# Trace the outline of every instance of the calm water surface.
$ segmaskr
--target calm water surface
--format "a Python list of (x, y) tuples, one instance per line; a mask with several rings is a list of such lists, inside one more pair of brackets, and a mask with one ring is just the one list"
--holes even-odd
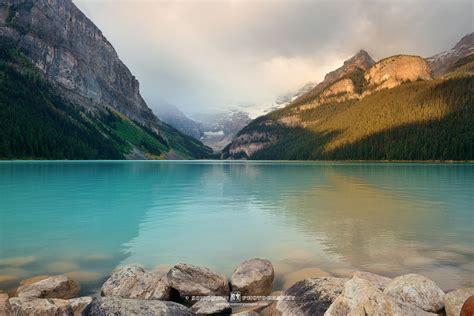
[(286, 273), (308, 267), (318, 267), (337, 275), (343, 275), (354, 269), (365, 270), (391, 276), (412, 272), (423, 274), (433, 279), (445, 289), (474, 285), (474, 164), (378, 164), (251, 162), (155, 162), (0, 162), (0, 289), (10, 290), (22, 279), (36, 275), (67, 273), (81, 281), (84, 293), (95, 291), (115, 266), (130, 263), (139, 263), (152, 269), (158, 265), (185, 262), (202, 265), (229, 275), (241, 260), (253, 257), (267, 257), (274, 263), (277, 276), (277, 287)]

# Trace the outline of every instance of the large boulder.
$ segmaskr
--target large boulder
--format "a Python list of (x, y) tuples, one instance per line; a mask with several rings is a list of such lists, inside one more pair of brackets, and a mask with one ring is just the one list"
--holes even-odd
[(58, 275), (56, 276), (52, 276), (33, 283), (23, 285), (17, 288), (16, 292), (16, 296), (20, 297), (43, 298), (51, 298), (68, 299), (74, 297), (78, 295), (80, 291), (80, 285), (75, 281), (64, 275)]
[(274, 270), (273, 266), (269, 260), (257, 258), (247, 260), (238, 265), (231, 277), (232, 291), (240, 291), (242, 296), (263, 295), (267, 295), (271, 293), (274, 279)]
[(92, 302), (92, 297), (83, 297), (66, 300), (62, 299), (46, 299), (27, 297), (14, 297), (9, 300), (11, 313), (14, 315), (83, 315), (84, 312)]
[[(271, 311), (266, 313), (273, 315), (291, 316), (292, 315), (324, 315), (325, 312), (337, 297), (341, 294), (348, 279), (331, 277), (325, 277), (323, 278), (309, 278), (298, 282), (291, 287), (282, 294), (283, 297), (288, 297), (288, 300), (279, 300), (270, 309)], [(294, 296), (294, 300), (290, 299)]]
[(232, 309), (229, 302), (225, 298), (217, 297), (212, 300), (202, 300), (194, 304), (191, 309), (194, 312), (198, 315), (227, 315), (231, 313)]
[(90, 316), (124, 315), (136, 315), (147, 316), (164, 315), (183, 316), (194, 315), (194, 313), (186, 307), (180, 304), (174, 302), (154, 300), (128, 299), (116, 297), (103, 297), (99, 298), (95, 298), (83, 314)]
[(209, 269), (188, 264), (177, 264), (168, 272), (167, 277), (172, 289), (176, 290), (182, 299), (188, 301), (190, 296), (226, 296), (230, 294), (229, 280), (224, 275), (210, 271)]
[(440, 311), (444, 308), (444, 299), (445, 293), (431, 280), (423, 276), (416, 274), (408, 274), (396, 278), (385, 288), (384, 293), (388, 296), (398, 301), (417, 306), (424, 311), (436, 313)]
[(359, 278), (353, 278), (344, 284), (344, 289), (339, 297), (336, 298), (324, 315), (327, 316), (352, 315), (424, 315), (433, 315), (411, 305), (397, 302), (385, 294), (374, 286), (367, 280)]
[(463, 288), (447, 293), (444, 298), (445, 311), (447, 316), (456, 316), (460, 315), (461, 309), (466, 300), (470, 297), (474, 295), (474, 288)]
[(170, 296), (170, 286), (167, 278), (147, 271), (143, 267), (132, 265), (115, 270), (109, 278), (103, 285), (101, 289), (101, 296), (116, 296), (124, 298), (152, 299), (163, 300), (169, 300)]
[(392, 279), (375, 274), (369, 272), (357, 271), (353, 274), (353, 278), (358, 278), (367, 280), (368, 282), (381, 291), (382, 291), (389, 285), (392, 280)]

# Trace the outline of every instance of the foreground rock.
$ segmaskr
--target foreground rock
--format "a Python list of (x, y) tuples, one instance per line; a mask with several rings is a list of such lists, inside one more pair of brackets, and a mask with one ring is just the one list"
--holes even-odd
[(247, 260), (238, 265), (231, 277), (232, 290), (241, 292), (242, 296), (257, 295), (268, 295), (272, 290), (274, 275), (274, 270), (273, 266), (269, 260), (257, 258)]
[(68, 299), (74, 297), (78, 295), (80, 291), (80, 285), (75, 281), (66, 276), (62, 275), (52, 276), (30, 284), (26, 284), (19, 287), (16, 291), (16, 296), (21, 298), (25, 297), (36, 298), (51, 298)]
[(423, 276), (415, 274), (408, 274), (396, 278), (385, 288), (384, 293), (394, 299), (401, 302), (414, 305), (425, 311), (435, 313), (441, 311), (444, 307), (444, 299), (445, 293), (431, 280)]
[(347, 315), (429, 315), (433, 315), (413, 306), (406, 304), (397, 302), (385, 294), (374, 286), (367, 280), (355, 277), (350, 280), (344, 285), (344, 289), (341, 294), (331, 305), (324, 315), (326, 316)]
[[(44, 299), (28, 297), (18, 298), (14, 297), (9, 300), (11, 314), (16, 315), (82, 315), (84, 311), (88, 308), (92, 301), (92, 297), (84, 297), (67, 300), (59, 299)], [(4, 316), (9, 314), (0, 314)]]
[(10, 309), (10, 307), (8, 299), (9, 298), (8, 294), (4, 293), (0, 293), (0, 315), (7, 315), (7, 313)]
[(474, 288), (464, 288), (466, 289), (461, 289), (447, 293), (444, 298), (445, 311), (447, 316), (456, 316), (460, 315), (461, 309), (463, 305), (469, 297), (474, 295)]
[(167, 277), (171, 287), (177, 291), (182, 299), (187, 300), (186, 296), (226, 296), (230, 293), (229, 280), (224, 275), (210, 271), (209, 269), (188, 264), (177, 264), (168, 272)]
[(198, 302), (191, 307), (192, 311), (199, 315), (229, 315), (232, 311), (230, 304), (226, 299), (222, 298), (210, 301), (212, 300), (203, 300)]
[(267, 314), (276, 315), (315, 315), (313, 316), (324, 315), (325, 312), (337, 297), (341, 294), (348, 279), (331, 277), (326, 277), (322, 278), (309, 278), (298, 282), (291, 287), (282, 294), (284, 296), (294, 296), (295, 300), (280, 300), (273, 306), (271, 312), (267, 312)]
[(130, 266), (124, 267), (113, 272), (109, 279), (104, 283), (101, 289), (101, 296), (115, 296), (125, 298), (154, 299), (159, 300), (169, 300), (170, 296), (170, 286), (166, 278), (152, 273), (139, 266), (134, 265)]
[(381, 291), (385, 291), (383, 290), (389, 285), (392, 280), (393, 279), (388, 278), (375, 274), (368, 272), (359, 271), (355, 272), (353, 276), (354, 278), (358, 278), (366, 280), (372, 285)]
[(193, 312), (184, 306), (174, 302), (153, 300), (128, 299), (115, 297), (103, 297), (94, 299), (85, 312), (86, 315), (91, 316), (122, 315), (136, 315), (145, 316), (166, 315), (181, 316), (194, 315)]
[(461, 309), (460, 316), (470, 316), (474, 315), (474, 296), (471, 296), (465, 301)]

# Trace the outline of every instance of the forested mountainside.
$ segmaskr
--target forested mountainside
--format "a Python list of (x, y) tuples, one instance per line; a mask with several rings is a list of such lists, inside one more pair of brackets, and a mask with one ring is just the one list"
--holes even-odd
[(298, 160), (318, 159), (359, 160), (474, 160), (474, 55), (469, 54), (450, 64), (442, 77), (432, 80), (431, 70), (427, 62), (420, 57), (401, 55), (389, 57), (374, 64), (366, 70), (361, 67), (349, 67), (353, 58), (345, 63), (343, 68), (349, 71), (335, 71), (338, 75), (326, 81), (320, 90), (301, 97), (287, 107), (258, 118), (242, 129), (232, 143), (223, 150), (222, 157), (234, 159), (265, 159)]
[(138, 81), (121, 61), (114, 49), (101, 32), (70, 0), (28, 0), (24, 1), (4, 0), (0, 2), (0, 39), (1, 47), (0, 90), (0, 123), (2, 127), (0, 134), (0, 158), (69, 159), (131, 159), (204, 158), (211, 157), (211, 149), (189, 136), (184, 135), (172, 127), (160, 121), (146, 104), (140, 94)]
[(41, 72), (31, 65), (28, 59), (14, 48), (8, 48), (3, 41), (0, 47), (0, 127), (0, 157), (4, 159), (153, 159), (173, 158), (177, 157), (188, 158), (204, 158), (209, 156), (209, 150), (194, 139), (177, 132), (171, 127), (163, 124), (161, 128), (170, 137), (165, 138), (111, 108), (107, 108), (98, 112), (88, 112), (63, 97), (56, 87), (44, 78)]

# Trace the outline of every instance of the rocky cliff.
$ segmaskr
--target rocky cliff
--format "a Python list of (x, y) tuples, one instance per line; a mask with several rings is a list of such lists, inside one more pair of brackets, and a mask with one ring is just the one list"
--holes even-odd
[(19, 50), (25, 54), (48, 78), (56, 83), (64, 90), (64, 94), (78, 104), (92, 110), (107, 106), (112, 108), (141, 124), (155, 130), (159, 130), (159, 122), (142, 98), (139, 89), (139, 83), (119, 58), (113, 47), (107, 40), (102, 33), (70, 0), (0, 0), (0, 35), (3, 39), (7, 38), (15, 42)]
[[(25, 79), (23, 68), (30, 73), (40, 72), (42, 78), (48, 82), (42, 86), (48, 87), (48, 99), (56, 101), (39, 103), (44, 108), (42, 113), (49, 113), (43, 122), (39, 122), (44, 138), (33, 136), (25, 141), (22, 147), (12, 145), (4, 150), (9, 158), (27, 157), (32, 158), (85, 159), (116, 159), (121, 157), (129, 159), (206, 158), (212, 150), (196, 140), (181, 133), (158, 119), (147, 105), (140, 94), (138, 81), (120, 59), (115, 50), (102, 33), (70, 0), (0, 0), (0, 42), (1, 56), (5, 57), (6, 72), (21, 70), (15, 77)], [(76, 135), (84, 135), (87, 129), (88, 137), (83, 141), (87, 143), (76, 151), (66, 149), (60, 150), (51, 144), (50, 151), (30, 150), (34, 144), (44, 147), (53, 133), (46, 131), (47, 127), (46, 120), (58, 121), (52, 117), (60, 108), (68, 108), (60, 116), (57, 128), (66, 133), (79, 126), (83, 130)], [(41, 109), (15, 108), (14, 104), (5, 104), (5, 111), (13, 111), (21, 124), (29, 123), (20, 117), (33, 117), (33, 112)], [(110, 147), (106, 154), (101, 153), (100, 146), (90, 141), (95, 138), (105, 137), (102, 142)], [(27, 94), (18, 99), (15, 95), (8, 94), (2, 97), (18, 104), (28, 99)], [(32, 89), (31, 93), (39, 97), (42, 89)], [(66, 142), (74, 148), (73, 137)], [(20, 80), (16, 83), (24, 88), (24, 82)], [(80, 152), (82, 156), (75, 156), (74, 152)], [(6, 135), (15, 131), (5, 131)], [(61, 126), (70, 126), (64, 130)], [(66, 135), (57, 135), (64, 139)]]
[(455, 63), (459, 60), (469, 55), (474, 54), (474, 32), (464, 36), (454, 47), (449, 50), (440, 53), (428, 58), (427, 59), (432, 71), (432, 75), (435, 77), (440, 77), (446, 74)]
[(404, 82), (420, 80), (427, 80), (431, 79), (430, 68), (427, 62), (422, 58), (418, 56), (396, 55), (382, 60), (378, 62), (365, 73), (364, 77), (370, 90), (367, 92), (371, 92), (374, 90), (379, 90), (387, 88), (392, 88)]

